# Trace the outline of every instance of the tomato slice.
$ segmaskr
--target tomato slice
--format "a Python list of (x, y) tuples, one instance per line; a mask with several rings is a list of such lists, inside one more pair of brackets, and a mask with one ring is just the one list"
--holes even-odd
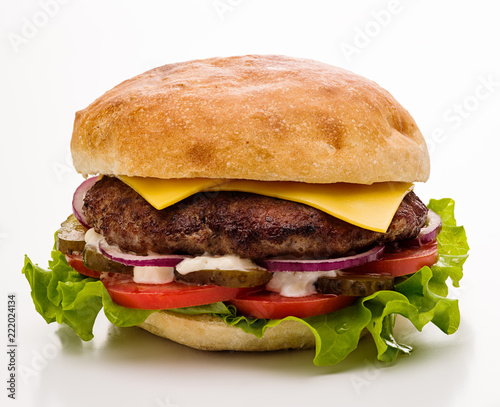
[(396, 277), (409, 274), (413, 274), (425, 266), (431, 266), (437, 262), (438, 256), (437, 242), (435, 241), (419, 247), (407, 248), (393, 252), (385, 252), (383, 258), (379, 260), (367, 263), (363, 265), (351, 268), (345, 270), (354, 273), (376, 273), (380, 274), (389, 273)]
[(253, 288), (238, 288), (217, 286), (213, 285), (197, 286), (193, 286), (175, 282), (164, 284), (143, 284), (134, 282), (132, 275), (128, 274), (114, 273), (102, 273), (101, 280), (108, 291), (113, 301), (118, 304), (128, 308), (149, 309), (167, 309), (194, 306), (230, 300), (242, 293), (247, 292)]
[(272, 319), (280, 319), (289, 316), (293, 316), (303, 318), (329, 313), (346, 307), (355, 301), (357, 297), (348, 296), (326, 295), (316, 294), (303, 297), (285, 297), (275, 292), (262, 290), (241, 295), (230, 301), (241, 313), (255, 318)]
[(99, 279), (100, 277), (101, 272), (90, 269), (85, 266), (83, 262), (82, 255), (80, 254), (74, 254), (70, 255), (65, 255), (68, 264), (78, 272), (86, 276), (95, 278)]

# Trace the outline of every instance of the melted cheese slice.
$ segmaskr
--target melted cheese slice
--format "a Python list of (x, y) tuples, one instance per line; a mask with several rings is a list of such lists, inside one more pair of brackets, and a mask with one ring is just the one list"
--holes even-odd
[(379, 232), (386, 232), (394, 215), (405, 195), (413, 189), (413, 183), (389, 182), (366, 185), (341, 183), (329, 184), (310, 184), (298, 182), (209, 179), (162, 179), (119, 176), (121, 180), (132, 188), (157, 209), (160, 210), (196, 193), (204, 191), (235, 191), (248, 192), (302, 203), (318, 209), (333, 216), (360, 227)]

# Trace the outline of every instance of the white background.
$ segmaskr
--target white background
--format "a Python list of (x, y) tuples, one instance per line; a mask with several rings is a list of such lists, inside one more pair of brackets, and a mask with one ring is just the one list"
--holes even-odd
[[(0, 208), (1, 299), (0, 320), (0, 404), (12, 406), (199, 406), (312, 405), (499, 406), (498, 377), (500, 333), (497, 301), (500, 285), (498, 257), (498, 154), (500, 130), (500, 12), (497, 1), (416, 0), (332, 1), (262, 1), (240, 0), (161, 1), (3, 0), (0, 7), (0, 161), (2, 178)], [(458, 333), (449, 337), (430, 327), (417, 335), (405, 325), (400, 332), (416, 348), (412, 356), (399, 358), (391, 367), (376, 364), (373, 344), (363, 339), (359, 350), (335, 367), (315, 368), (310, 351), (264, 354), (202, 353), (162, 340), (136, 328), (118, 329), (99, 318), (93, 342), (83, 343), (68, 328), (45, 324), (31, 303), (28, 284), (20, 272), (25, 252), (40, 265), (47, 265), (54, 231), (69, 212), (72, 192), (82, 179), (71, 168), (69, 145), (75, 112), (121, 81), (158, 65), (197, 58), (246, 54), (250, 53), (272, 53), (311, 58), (347, 68), (370, 78), (389, 90), (413, 115), (429, 142), (432, 162), (431, 180), (415, 189), (425, 202), (431, 197), (454, 197), (458, 224), (465, 224), (471, 248), (461, 289), (452, 289), (450, 294), (460, 299), (462, 322)], [(16, 401), (7, 398), (7, 293), (18, 295), (18, 368)]]

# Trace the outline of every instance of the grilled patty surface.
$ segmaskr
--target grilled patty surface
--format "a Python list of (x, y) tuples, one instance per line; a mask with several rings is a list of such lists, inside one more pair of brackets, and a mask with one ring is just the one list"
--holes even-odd
[(359, 251), (377, 243), (391, 242), (415, 237), (425, 224), (427, 208), (413, 192), (406, 195), (397, 211), (387, 232), (381, 233), (360, 228), (304, 204), (243, 192), (206, 192), (196, 194), (162, 210), (157, 210), (132, 189), (115, 177), (103, 177), (86, 193), (83, 210), (89, 223), (99, 233), (104, 235), (108, 243), (118, 245), (121, 250), (144, 255), (150, 252), (166, 254), (185, 253), (195, 255), (206, 253), (214, 255), (234, 254), (244, 258), (257, 259), (280, 256), (319, 258), (341, 256)]

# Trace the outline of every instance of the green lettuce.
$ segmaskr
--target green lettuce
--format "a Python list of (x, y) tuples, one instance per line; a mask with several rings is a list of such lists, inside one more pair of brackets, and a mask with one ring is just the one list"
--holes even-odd
[[(315, 364), (320, 366), (337, 364), (357, 347), (362, 332), (366, 330), (371, 334), (376, 345), (379, 361), (393, 362), (398, 354), (411, 352), (411, 348), (399, 342), (393, 334), (395, 315), (398, 314), (406, 318), (420, 331), (430, 321), (446, 334), (451, 334), (458, 329), (460, 318), (457, 299), (448, 299), (448, 278), (456, 288), (463, 274), (463, 267), (469, 249), (464, 228), (456, 225), (454, 214), (454, 201), (450, 199), (430, 200), (428, 207), (440, 215), (443, 222), (442, 230), (438, 237), (439, 261), (431, 267), (424, 267), (416, 273), (407, 278), (401, 278), (396, 282), (394, 291), (380, 291), (359, 300), (352, 305), (333, 313), (306, 318), (289, 317), (277, 320), (253, 319), (240, 315), (235, 307), (221, 302), (199, 306), (175, 309), (171, 311), (191, 315), (208, 314), (220, 317), (228, 324), (239, 328), (260, 338), (268, 328), (276, 326), (285, 320), (294, 320), (307, 326), (315, 336), (316, 342)], [(23, 271), (31, 287), (31, 296), (37, 310), (48, 323), (54, 322), (67, 324), (85, 341), (93, 339), (92, 329), (98, 313), (103, 309), (108, 320), (120, 328), (141, 324), (152, 313), (157, 311), (125, 308), (114, 303), (102, 283), (97, 279), (85, 277), (69, 266), (63, 254), (54, 249), (48, 271), (36, 265), (26, 256)]]

